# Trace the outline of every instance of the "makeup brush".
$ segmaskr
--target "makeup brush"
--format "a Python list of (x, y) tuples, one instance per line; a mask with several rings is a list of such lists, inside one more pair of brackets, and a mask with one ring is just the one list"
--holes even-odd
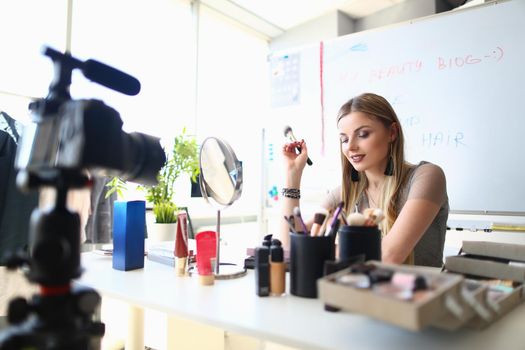
[(348, 225), (348, 222), (346, 218), (347, 217), (346, 213), (344, 209), (342, 209), (340, 214), (341, 220), (343, 224), (344, 225)]
[(340, 220), (337, 218), (332, 222), (330, 230), (325, 236), (329, 236), (333, 238), (335, 240), (338, 230), (340, 226)]
[(337, 232), (338, 229), (340, 224), (339, 216), (341, 213), (344, 203), (345, 202), (341, 201), (335, 210), (330, 228), (330, 231), (325, 235), (328, 235), (334, 237)]
[[(289, 139), (290, 142), (297, 142), (297, 140), (294, 135), (290, 126), (285, 126), (284, 131), (284, 136)], [(311, 166), (313, 164), (310, 158), (308, 156), (307, 160), (307, 164)], [(296, 149), (300, 154), (302, 150), (300, 146), (297, 146)]]
[(365, 210), (364, 208), (363, 214), (365, 218), (365, 221), (364, 226), (374, 226), (374, 220), (373, 216), (374, 208), (366, 208)]
[(385, 217), (383, 211), (380, 209), (376, 208), (373, 213), (374, 215), (373, 219), (375, 224), (378, 225)]
[(335, 220), (338, 220), (338, 218), (342, 210), (344, 203), (345, 202), (341, 201), (336, 208), (332, 219), (332, 227), (334, 224)]
[(288, 217), (285, 214), (284, 219), (287, 223), (289, 226), (291, 232), (296, 233), (297, 233), (294, 226), (293, 216)]
[(349, 225), (352, 226), (364, 226), (364, 224), (366, 220), (365, 216), (363, 214), (356, 212), (348, 215), (347, 220)]
[(384, 219), (384, 215), (382, 210), (378, 208), (368, 208), (364, 210), (364, 216), (366, 220), (365, 221), (364, 226), (375, 226), (381, 221)]
[(325, 220), (328, 215), (328, 211), (324, 208), (319, 208), (321, 209), (318, 209), (314, 216), (314, 219), (313, 224), (311, 230), (311, 236), (318, 236), (320, 233), (321, 226), (322, 226)]
[(308, 231), (304, 222), (301, 216), (300, 208), (298, 207), (296, 207), (293, 209), (293, 213), (296, 219), (297, 220), (298, 220), (303, 230), (304, 234), (308, 234)]
[(320, 228), (319, 233), (320, 236), (324, 236), (325, 235), (325, 231), (329, 221), (329, 217), (333, 214), (333, 210), (329, 210), (328, 213), (328, 214), (325, 218)]

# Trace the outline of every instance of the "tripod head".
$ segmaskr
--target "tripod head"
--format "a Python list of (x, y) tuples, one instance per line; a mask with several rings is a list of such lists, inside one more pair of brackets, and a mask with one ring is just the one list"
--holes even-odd
[(9, 303), (8, 317), (11, 327), (0, 336), (0, 350), (25, 348), (46, 349), (95, 349), (94, 342), (104, 334), (104, 324), (93, 321), (93, 314), (100, 302), (100, 297), (94, 290), (72, 288), (71, 281), (81, 275), (80, 252), (80, 217), (66, 207), (68, 189), (88, 187), (92, 182), (86, 174), (118, 176), (124, 179), (146, 184), (156, 184), (156, 175), (165, 161), (165, 155), (158, 138), (139, 133), (127, 133), (122, 130), (122, 122), (117, 111), (98, 100), (73, 100), (69, 92), (72, 70), (79, 69), (89, 79), (102, 85), (129, 95), (136, 95), (140, 90), (140, 83), (134, 77), (94, 60), (81, 61), (67, 53), (61, 53), (48, 47), (42, 52), (54, 62), (54, 78), (50, 85), (47, 97), (31, 103), (29, 107), (33, 115), (34, 124), (25, 128), (15, 162), (18, 171), (17, 186), (27, 192), (47, 185), (56, 189), (55, 205), (45, 210), (35, 209), (31, 215), (29, 233), (29, 254), (14, 254), (7, 261), (8, 268), (25, 267), (27, 279), (40, 285), (40, 294), (28, 301), (22, 298), (16, 298)]

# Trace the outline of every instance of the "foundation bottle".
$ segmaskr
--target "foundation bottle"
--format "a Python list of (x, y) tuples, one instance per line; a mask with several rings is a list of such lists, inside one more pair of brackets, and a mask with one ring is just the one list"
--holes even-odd
[(277, 239), (273, 239), (270, 249), (270, 294), (274, 296), (279, 296), (285, 294), (285, 270), (284, 253), (281, 242)]

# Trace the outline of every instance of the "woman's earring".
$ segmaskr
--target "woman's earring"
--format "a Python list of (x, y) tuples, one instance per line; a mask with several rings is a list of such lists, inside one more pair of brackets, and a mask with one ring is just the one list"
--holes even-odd
[(391, 143), (389, 156), (386, 168), (384, 172), (384, 175), (389, 176), (393, 176), (394, 170), (394, 164), (392, 154), (392, 145)]
[(354, 182), (358, 182), (359, 180), (359, 174), (357, 170), (355, 168), (351, 167), (351, 181)]
[(388, 160), (386, 168), (384, 172), (384, 175), (389, 176), (393, 176), (394, 170), (393, 159), (391, 155)]

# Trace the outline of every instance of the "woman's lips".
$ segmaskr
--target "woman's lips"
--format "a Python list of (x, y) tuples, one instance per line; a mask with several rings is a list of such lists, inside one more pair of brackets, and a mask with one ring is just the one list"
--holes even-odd
[(349, 158), (351, 159), (353, 163), (358, 163), (362, 161), (365, 156), (366, 155), (354, 155)]

